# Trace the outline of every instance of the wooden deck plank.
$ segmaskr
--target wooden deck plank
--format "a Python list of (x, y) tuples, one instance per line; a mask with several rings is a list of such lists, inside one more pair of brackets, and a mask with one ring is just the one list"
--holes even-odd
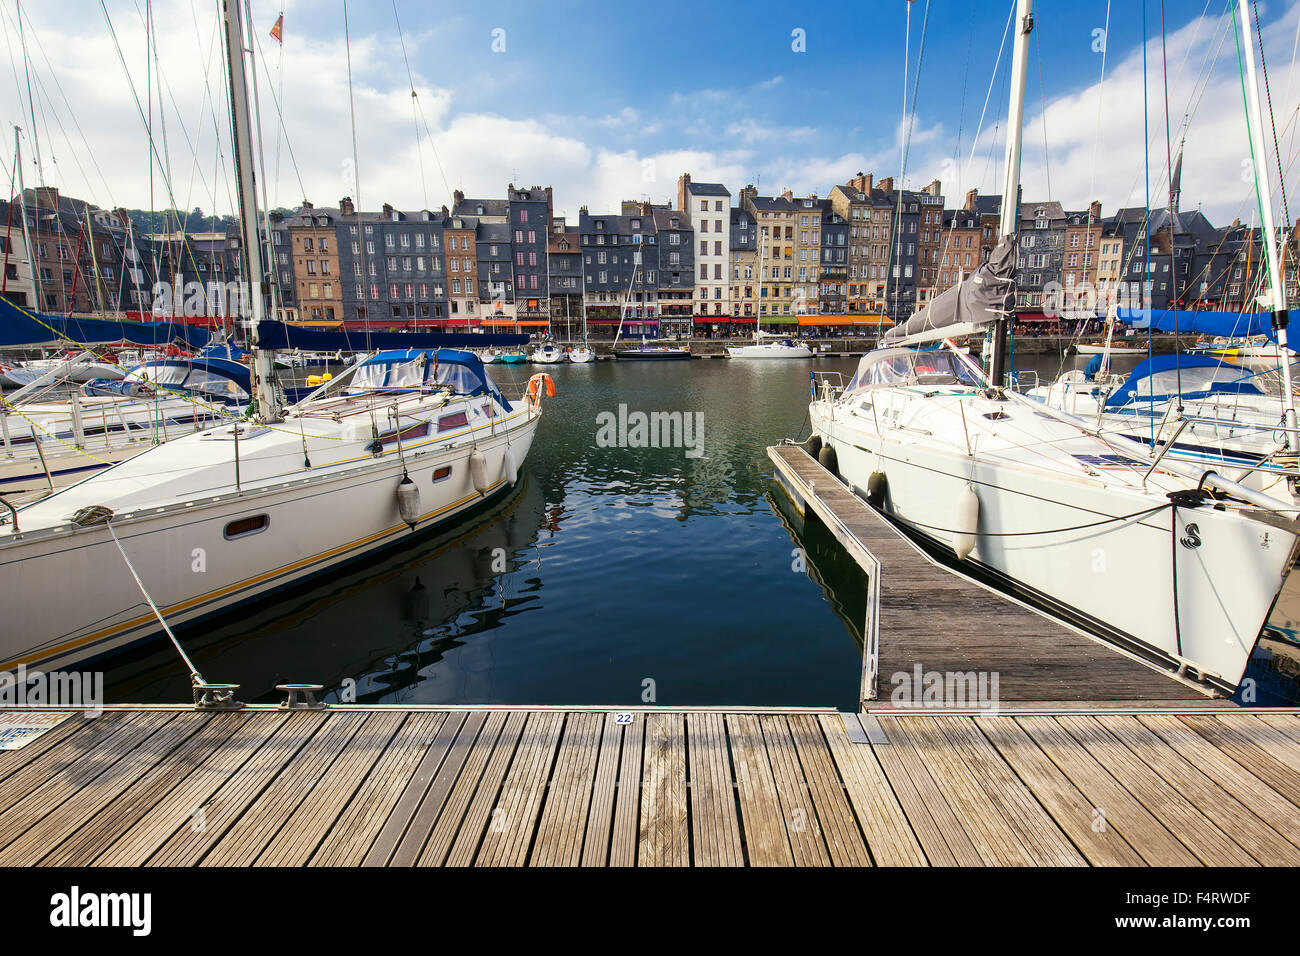
[(1228, 792), (1294, 845), (1300, 846), (1300, 808), (1172, 715), (1142, 715), (1139, 720), (1159, 736), (1190, 763)]
[(498, 711), (487, 715), (453, 787), (446, 800), (441, 814), (422, 850), (417, 865), (424, 866), (442, 866), (458, 835), (467, 809), (475, 797), (485, 770), (506, 725), (507, 713)]
[(829, 866), (831, 861), (825, 838), (785, 715), (765, 714), (759, 716), (759, 724), (776, 783), (776, 789), (796, 866)]
[[(0, 817), (0, 865), (22, 865), (34, 862), (55, 848), (178, 748), (207, 722), (208, 714), (178, 714), (161, 721), (132, 747), (125, 741), (118, 741), (121, 756), (110, 764), (84, 768), (75, 765), (69, 773), (50, 780), (30, 797), (20, 802)], [(30, 811), (24, 819), (14, 818), (14, 813), (34, 806), (37, 799), (47, 800), (47, 812), (37, 820)]]
[(637, 866), (690, 866), (688, 807), (686, 780), (685, 718), (679, 714), (650, 714), (645, 717), (645, 736), (643, 780), (637, 858)]
[[(1260, 864), (1272, 866), (1294, 866), (1300, 863), (1300, 850), (1252, 812), (1249, 808), (1185, 758), (1157, 733), (1133, 717), (1101, 717), (1095, 718), (1096, 722), (1133, 753), (1136, 758), (1163, 778), (1177, 792), (1215, 824), (1237, 847), (1243, 849)], [(1291, 827), (1300, 821), (1300, 814), (1292, 814)]]
[[(134, 754), (136, 749), (172, 721), (176, 715), (165, 713), (143, 713), (133, 720), (119, 725), (79, 759), (62, 766), (58, 773), (49, 776), (27, 794), (12, 802), (0, 816), (0, 847), (10, 843), (66, 803), (78, 799), (94, 801), (96, 792), (103, 786), (113, 787), (114, 781), (124, 788), (124, 776), (110, 772), (125, 759), (127, 772), (134, 770), (138, 759)], [(66, 822), (61, 815), (39, 831), (50, 832)], [(1, 853), (2, 858), (12, 858)]]
[(686, 717), (690, 760), (690, 789), (693, 862), (695, 866), (743, 866), (744, 860), (724, 718), (718, 713), (692, 713)]
[(282, 771), (296, 755), (327, 727), (333, 713), (289, 713), (285, 726), (261, 747), (201, 805), (192, 808), (194, 818), (190, 825), (178, 826), (148, 862), (149, 866), (176, 866), (198, 863), (242, 817), (249, 805), (278, 778)]
[(499, 800), (502, 783), (509, 769), (529, 716), (526, 712), (512, 712), (507, 715), (481, 775), (476, 781), (477, 787), (460, 824), (459, 830), (445, 863), (451, 866), (471, 866), (486, 832), (493, 827), (500, 829), (506, 827), (509, 817), (505, 816)]
[(1117, 830), (1148, 864), (1154, 866), (1198, 866), (1202, 862), (1136, 797), (1062, 727), (1055, 718), (1046, 716), (1012, 718), (1064, 773), (1093, 807), (1093, 823)]
[(474, 862), (476, 866), (521, 866), (526, 862), (544, 798), (550, 798), (552, 792), (546, 786), (559, 745), (566, 717), (563, 712), (537, 712), (530, 716), (521, 738), (509, 771), (503, 783), (497, 807), (501, 812), (485, 834)]
[(606, 865), (609, 858), (615, 799), (617, 792), (618, 769), (623, 739), (623, 728), (614, 712), (603, 716), (600, 747), (582, 850), (581, 863), (585, 867)]
[(793, 742), (806, 779), (832, 864), (836, 866), (871, 866), (872, 862), (865, 839), (858, 826), (819, 724), (811, 714), (790, 714), (787, 719)]
[(446, 717), (443, 713), (413, 713), (408, 715), (359, 790), (353, 797), (321, 845), (311, 856), (309, 863), (315, 866), (347, 866), (360, 865), (369, 849), (386, 823), (392, 810)]
[(358, 712), (330, 713), (325, 724), (289, 761), (250, 802), (203, 856), (200, 866), (249, 866), (285, 825), (294, 812), (332, 768), (338, 758), (349, 745), (370, 715)]
[(82, 712), (76, 712), (52, 728), (33, 739), (28, 740), (23, 746), (15, 750), (0, 751), (0, 781), (39, 758), (43, 758), (46, 753), (65, 742), (68, 737), (94, 726), (96, 721), (106, 715), (95, 716)]
[(133, 827), (191, 773), (212, 759), (251, 718), (246, 713), (219, 713), (211, 716), (192, 737), (135, 781), (120, 795), (93, 815), (86, 824), (40, 859), (42, 866), (83, 866), (91, 862), (109, 845)]
[(1155, 814), (1178, 839), (1208, 865), (1254, 866), (1255, 860), (1199, 809), (1099, 723), (1096, 718), (1083, 716), (1056, 717), (1056, 722), (1111, 772), (1117, 780)]
[(952, 744), (995, 806), (999, 807), (1034, 862), (1046, 866), (1078, 866), (1087, 863), (1069, 838), (997, 750), (977, 728), (977, 721), (970, 717), (934, 717), (936, 725)]
[(280, 830), (255, 859), (256, 866), (295, 866), (304, 864), (317, 849), (368, 774), (380, 758), (405, 718), (403, 714), (392, 712), (377, 712), (366, 715), (365, 721), (342, 753), (289, 817)]
[[(411, 866), (417, 863), (427, 841), (441, 816), (447, 801), (468, 759), (488, 715), (484, 710), (466, 714), (462, 724), (453, 713), (449, 717), (430, 750), (446, 749), (446, 754), (413, 815), (389, 864), (395, 866)], [(448, 748), (444, 742), (452, 731), (456, 737)], [(395, 811), (393, 816), (397, 817), (401, 811)]]
[(964, 823), (964, 828), (983, 858), (1003, 866), (1033, 865), (1035, 859), (1022, 843), (1020, 836), (1007, 819), (1002, 807), (997, 806), (980, 784), (978, 779), (946, 741), (933, 717), (901, 717), (894, 720), (910, 737), (919, 750), (927, 768), (947, 800)]
[(623, 727), (623, 745), (620, 759), (609, 860), (609, 866), (636, 866), (639, 841), (639, 826), (642, 791), (643, 748), (645, 743), (646, 715), (634, 714), (632, 723)]
[(918, 751), (904, 730), (893, 723), (886, 734), (889, 742), (873, 748), (873, 753), (903, 810), (924, 853), (932, 866), (981, 866), (985, 863), (937, 785), (926, 769)]
[(102, 761), (105, 746), (115, 733), (128, 732), (131, 725), (144, 715), (138, 712), (115, 712), (104, 714), (93, 720), (87, 720), (78, 732), (62, 739), (54, 746), (35, 759), (15, 769), (0, 784), (0, 812), (6, 811), (20, 800), (24, 799), (48, 780), (66, 771), (72, 766), (87, 760)]
[(250, 715), (242, 734), (236, 734), (214, 753), (213, 757), (190, 772), (174, 790), (110, 845), (92, 862), (105, 866), (142, 866), (181, 829), (185, 828), (198, 836), (206, 825), (208, 807), (217, 791), (255, 758), (263, 768), (272, 769), (287, 757), (286, 748), (301, 746), (303, 726), (290, 722), (288, 713)]
[(556, 774), (549, 789), (545, 806), (538, 825), (534, 850), (529, 859), (529, 865), (574, 867), (580, 864), (602, 735), (602, 715), (593, 713), (569, 714), (556, 763)]
[(362, 862), (362, 866), (381, 866), (388, 865), (411, 822), (456, 735), (466, 718), (465, 713), (449, 713), (443, 715), (436, 733), (425, 749), (414, 774), (410, 777)]
[(851, 743), (839, 715), (819, 715), (819, 722), (860, 827), (865, 836), (873, 860), (879, 865), (928, 865), (927, 860), (919, 842), (876, 756), (874, 746)]
[(731, 752), (740, 807), (741, 826), (748, 863), (752, 866), (792, 866), (795, 862), (784, 818), (775, 778), (764, 743), (757, 715), (727, 713), (725, 721)]
[(1090, 863), (1105, 866), (1141, 866), (1145, 862), (1114, 827), (1094, 826), (1094, 809), (1085, 796), (1014, 720), (1006, 717), (980, 718), (975, 725), (993, 745)]
[(1216, 717), (1198, 716), (1180, 716), (1180, 720), (1226, 755), (1241, 765), (1271, 788), (1293, 803), (1300, 805), (1300, 774), (1282, 760), (1270, 749), (1265, 749), (1266, 741), (1254, 733), (1245, 732), (1241, 726), (1222, 721)]

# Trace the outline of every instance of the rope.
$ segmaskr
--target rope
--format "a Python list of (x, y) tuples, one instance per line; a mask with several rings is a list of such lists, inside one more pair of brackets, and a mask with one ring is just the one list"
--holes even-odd
[[(1139, 520), (1173, 505), (1161, 504), (1145, 510), (1122, 516), (1114, 516), (1094, 522), (1056, 529), (1015, 532), (975, 532), (982, 537), (1017, 537), (1064, 533), (1079, 530), (1083, 530), (1108, 524), (1130, 521), (1135, 519)], [(908, 523), (917, 527), (953, 534), (967, 533), (904, 519)]]
[(146, 589), (140, 577), (118, 538), (110, 520), (105, 520), (104, 524), (108, 530), (138, 588), (190, 672), (192, 683), (197, 684), (207, 684), (182, 647)]

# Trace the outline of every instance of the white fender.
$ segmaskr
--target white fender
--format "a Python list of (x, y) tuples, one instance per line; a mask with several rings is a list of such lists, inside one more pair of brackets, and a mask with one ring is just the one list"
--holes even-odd
[(479, 449), (474, 449), (469, 457), (469, 466), (472, 483), (476, 491), (481, 495), (485, 495), (490, 486), (487, 476), (487, 462), (486, 457)]
[(417, 485), (408, 475), (404, 475), (397, 488), (397, 501), (399, 514), (402, 520), (413, 530), (419, 522), (421, 511), (420, 493)]
[(953, 547), (959, 560), (965, 560), (975, 548), (979, 511), (979, 501), (971, 484), (967, 483), (958, 494), (956, 502), (956, 519), (953, 529), (955, 533), (953, 540)]
[(516, 483), (518, 472), (518, 464), (512, 448), (507, 447), (503, 460), (502, 471), (502, 477), (506, 479), (512, 486)]

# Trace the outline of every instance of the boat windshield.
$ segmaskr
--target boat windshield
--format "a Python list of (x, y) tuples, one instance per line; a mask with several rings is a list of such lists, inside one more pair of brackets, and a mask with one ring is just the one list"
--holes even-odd
[(442, 386), (459, 395), (489, 394), (506, 404), (496, 385), (478, 358), (469, 352), (446, 350), (441, 352), (397, 353), (381, 353), (364, 362), (357, 370), (347, 389), (351, 393), (379, 390), (403, 390)]
[(929, 350), (921, 351), (904, 348), (886, 348), (870, 352), (861, 359), (854, 375), (845, 389), (846, 394), (877, 387), (904, 385), (977, 385), (978, 381), (972, 371), (954, 355), (946, 350)]

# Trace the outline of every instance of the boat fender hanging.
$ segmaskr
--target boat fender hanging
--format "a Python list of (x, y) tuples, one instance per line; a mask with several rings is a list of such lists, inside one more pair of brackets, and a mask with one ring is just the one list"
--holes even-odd
[(883, 507), (888, 486), (887, 475), (879, 470), (870, 474), (867, 484), (867, 501), (878, 510)]
[(472, 483), (475, 489), (481, 495), (485, 495), (490, 486), (487, 476), (487, 462), (486, 457), (480, 450), (474, 449), (469, 456), (469, 466)]
[(956, 519), (954, 526), (953, 548), (959, 560), (965, 560), (974, 549), (976, 542), (976, 534), (979, 512), (979, 501), (971, 484), (967, 483), (958, 494), (956, 502)]
[(836, 450), (832, 445), (824, 445), (819, 451), (817, 457), (819, 464), (833, 475), (838, 477), (838, 466)]
[(503, 460), (502, 471), (502, 477), (506, 479), (512, 487), (516, 483), (518, 472), (518, 465), (512, 448), (507, 447)]
[(815, 433), (809, 438), (807, 451), (810, 456), (816, 460), (823, 446), (822, 438)]
[(418, 487), (408, 474), (404, 474), (402, 479), (397, 488), (397, 500), (399, 514), (401, 518), (413, 531), (420, 520), (421, 508), (420, 495)]

